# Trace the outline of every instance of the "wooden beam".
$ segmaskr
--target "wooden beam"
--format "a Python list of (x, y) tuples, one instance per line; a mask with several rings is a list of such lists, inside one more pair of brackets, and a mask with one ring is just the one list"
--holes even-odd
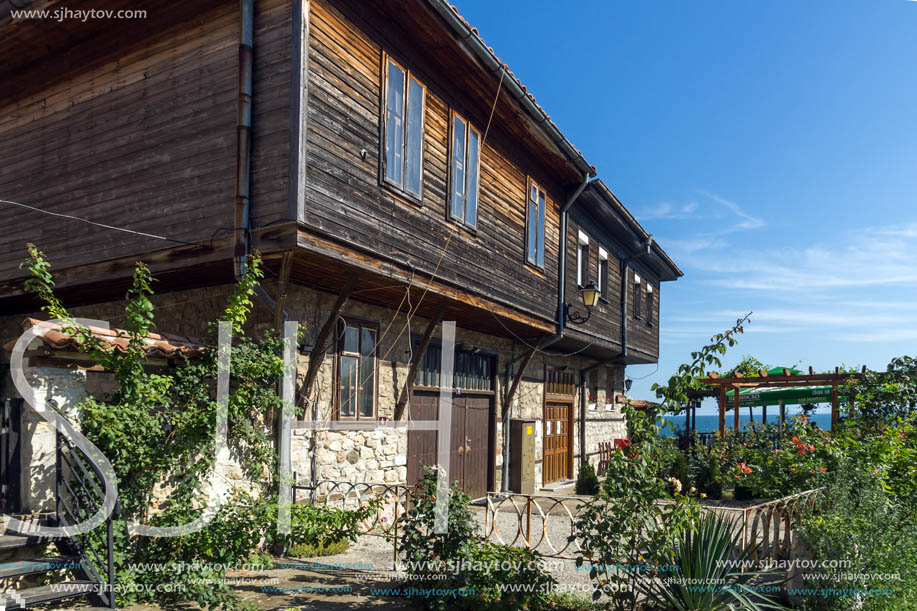
[(719, 402), (718, 400), (719, 408), (719, 430), (720, 438), (725, 438), (725, 411), (727, 399), (727, 390), (725, 385), (720, 387)]
[(347, 280), (320, 332), (311, 353), (305, 379), (302, 386), (298, 403), (300, 407), (305, 407), (311, 392), (313, 383), (327, 351), (328, 343), (334, 330), (341, 311), (353, 290), (356, 282), (356, 274), (351, 274)]
[(278, 335), (282, 335), (283, 315), (287, 293), (288, 282), (290, 274), (293, 251), (284, 252), (279, 275), (278, 295), (276, 301), (274, 316), (274, 325)]
[(402, 392), (401, 392), (395, 409), (394, 420), (397, 421), (401, 420), (406, 405), (413, 385), (413, 381), (419, 368), (421, 362), (430, 343), (435, 330), (442, 320), (446, 309), (444, 305), (439, 307), (436, 313), (429, 323), (422, 337), (419, 345), (413, 356)]
[(737, 386), (734, 390), (734, 430), (738, 432), (740, 428), (740, 390)]
[(512, 399), (516, 392), (524, 374), (529, 364), (537, 351), (537, 348), (531, 348), (523, 357), (518, 370), (514, 377), (510, 387), (504, 397), (502, 417), (507, 414), (511, 404)]

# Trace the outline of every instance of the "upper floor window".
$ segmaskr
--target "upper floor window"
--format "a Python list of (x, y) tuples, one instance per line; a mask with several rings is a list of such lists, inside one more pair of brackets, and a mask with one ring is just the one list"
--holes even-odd
[(584, 286), (588, 281), (589, 262), (588, 260), (589, 240), (587, 235), (583, 231), (578, 231), (577, 254), (577, 285)]
[(343, 323), (340, 328), (339, 343), (337, 404), (340, 418), (372, 419), (375, 415), (376, 397), (376, 345), (377, 329), (373, 326)]
[(527, 261), (539, 267), (544, 267), (544, 242), (546, 198), (545, 191), (531, 181), (527, 198), (526, 226), (527, 230)]
[(425, 88), (412, 75), (389, 58), (386, 62), (386, 82), (384, 130), (384, 173), (385, 181), (404, 192), (417, 198), (421, 197), (422, 181), (422, 158), (424, 123), (424, 108)]
[(598, 284), (600, 292), (600, 298), (607, 301), (609, 296), (608, 291), (608, 253), (604, 248), (598, 247)]
[(634, 275), (633, 294), (633, 305), (634, 317), (638, 319), (642, 318), (642, 289), (640, 276), (635, 273)]
[(453, 114), (452, 130), (451, 191), (451, 216), (456, 219), (472, 227), (476, 226), (476, 221), (478, 197), (480, 144), (480, 134), (470, 124), (457, 114)]
[(646, 291), (646, 307), (647, 311), (646, 316), (646, 321), (648, 325), (652, 326), (654, 322), (654, 315), (655, 303), (653, 285), (648, 283)]

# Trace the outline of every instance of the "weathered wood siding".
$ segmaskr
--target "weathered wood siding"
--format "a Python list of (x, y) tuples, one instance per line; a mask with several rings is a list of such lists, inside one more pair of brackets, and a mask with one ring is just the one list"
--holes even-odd
[[(608, 294), (593, 311), (589, 321), (583, 325), (570, 325), (570, 332), (574, 334), (580, 331), (614, 344), (620, 349), (621, 341), (621, 284), (622, 260), (628, 254), (622, 245), (587, 221), (579, 213), (571, 216), (568, 222), (565, 296), (568, 303), (572, 304), (575, 310), (585, 312), (577, 285), (578, 237), (580, 230), (589, 237), (589, 274), (587, 280), (592, 280), (599, 284), (598, 273), (598, 250), (601, 246), (608, 252)], [(628, 350), (638, 350), (640, 355), (630, 355), (642, 358), (658, 356), (658, 327), (660, 282), (645, 267), (633, 262), (629, 266), (626, 287), (627, 310), (626, 321), (628, 328)], [(636, 320), (633, 310), (633, 290), (634, 268), (641, 277), (642, 282), (653, 284), (654, 298), (652, 324), (648, 324), (646, 316)], [(644, 313), (647, 306), (644, 299)]]
[[(119, 22), (118, 30), (95, 37), (17, 77), (19, 86), (0, 91), (0, 197), (51, 211), (191, 242), (208, 242), (216, 231), (231, 232), (234, 206), (240, 8), (237, 1), (198, 4), (197, 13), (170, 18), (165, 6), (145, 20)], [(289, 87), (290, 7), (286, 0), (262, 0), (256, 4), (256, 23), (253, 181), (256, 222), (287, 216), (286, 174), (289, 125)], [(23, 275), (17, 268), (27, 241), (36, 242), (57, 269), (128, 256), (178, 245), (0, 205), (0, 251), (9, 254), (0, 260), (0, 281)], [(175, 10), (192, 11), (186, 4)]]
[[(385, 25), (342, 14), (347, 9), (319, 0), (311, 2), (309, 61), (308, 189), (305, 214), (307, 223), (319, 231), (354, 246), (366, 248), (428, 273), (436, 272), (438, 278), (551, 321), (554, 317), (556, 288), (556, 262), (560, 189), (548, 180), (539, 180), (550, 197), (546, 218), (544, 270), (537, 270), (525, 264), (525, 200), (528, 175), (539, 172), (537, 168), (522, 167), (511, 150), (489, 137), (482, 148), (477, 228), (473, 233), (447, 218), (447, 178), (450, 107), (471, 119), (482, 135), (487, 127), (474, 119), (480, 114), (475, 101), (463, 99), (462, 94), (439, 85), (450, 77), (444, 67), (427, 64), (423, 50), (409, 47), (404, 40), (394, 40)], [(427, 88), (423, 153), (423, 194), (421, 207), (399, 197), (380, 183), (380, 102), (383, 52), (391, 53), (396, 60), (414, 72)], [(360, 155), (361, 149), (367, 151), (365, 162)]]

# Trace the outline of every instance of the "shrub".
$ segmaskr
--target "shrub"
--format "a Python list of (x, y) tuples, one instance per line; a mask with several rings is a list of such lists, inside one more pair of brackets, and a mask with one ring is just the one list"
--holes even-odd
[[(640, 444), (626, 455), (620, 451), (614, 453), (599, 494), (581, 507), (576, 523), (581, 550), (576, 566), (582, 566), (588, 560), (590, 579), (598, 583), (592, 598), (597, 600), (603, 591), (614, 592), (611, 603), (615, 609), (635, 609), (637, 604), (636, 592), (640, 582), (648, 577), (648, 571), (641, 568), (655, 565), (659, 558), (670, 550), (683, 531), (689, 527), (700, 510), (698, 505), (680, 491), (681, 484), (675, 479), (674, 493), (669, 502), (659, 503), (661, 499), (669, 497), (660, 459), (660, 425), (648, 416), (626, 405), (624, 409), (634, 437)], [(619, 565), (629, 569), (616, 570)]]
[(331, 543), (318, 545), (306, 544), (294, 544), (289, 550), (288, 555), (295, 558), (308, 558), (335, 555), (345, 552), (349, 548), (349, 544), (346, 540), (336, 543)]
[(577, 495), (586, 495), (591, 496), (596, 494), (599, 490), (599, 481), (594, 468), (587, 460), (581, 464), (578, 474), (575, 490)]
[[(455, 593), (429, 596), (418, 594), (420, 604), (429, 609), (449, 609), (500, 610), (544, 608), (555, 581), (544, 570), (541, 555), (533, 551), (481, 541), (470, 510), (470, 497), (455, 485), (448, 489), (448, 519), (446, 533), (435, 533), (435, 506), (438, 472), (425, 466), (423, 478), (414, 497), (414, 505), (399, 517), (399, 530), (404, 533), (397, 545), (397, 551), (405, 562), (405, 570), (412, 577), (411, 584), (418, 589), (430, 589)], [(500, 586), (509, 584), (534, 584), (530, 591), (509, 592)]]
[[(706, 513), (698, 522), (695, 529), (685, 529), (671, 552), (663, 555), (662, 564), (670, 570), (659, 576), (663, 579), (642, 581), (643, 593), (660, 608), (676, 611), (712, 611), (724, 609), (742, 609), (750, 611), (782, 608), (755, 588), (768, 579), (769, 573), (751, 570), (739, 570), (739, 566), (752, 561), (755, 547), (749, 546), (740, 550), (741, 529), (715, 513)], [(697, 584), (716, 584), (711, 587), (697, 587)]]
[[(813, 596), (806, 599), (806, 607), (812, 609), (839, 611), (849, 609), (859, 599), (858, 607), (864, 611), (887, 611), (917, 608), (917, 516), (886, 491), (880, 473), (846, 461), (832, 478), (813, 512), (804, 518), (800, 531), (817, 561), (837, 563), (841, 568), (822, 573), (822, 569), (810, 572), (805, 588), (826, 588), (859, 590), (890, 589), (889, 595), (848, 596)], [(890, 574), (898, 577), (889, 580)]]

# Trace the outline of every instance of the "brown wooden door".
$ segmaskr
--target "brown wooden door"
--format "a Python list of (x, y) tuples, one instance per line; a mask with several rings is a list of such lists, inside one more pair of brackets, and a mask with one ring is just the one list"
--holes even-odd
[[(450, 433), (450, 483), (457, 482), (460, 487), (474, 499), (485, 495), (489, 484), (490, 458), (490, 426), (492, 397), (488, 395), (456, 395), (452, 399), (452, 425)], [(438, 432), (410, 430), (408, 437), (407, 484), (416, 484), (422, 475), (422, 465), (435, 465), (437, 461), (436, 444)], [(435, 420), (438, 415), (439, 397), (437, 392), (415, 390), (412, 397), (411, 414), (413, 420)]]
[(489, 441), (490, 411), (491, 397), (486, 395), (468, 395), (463, 398), (464, 408), (464, 437), (465, 443), (463, 479), (463, 489), (473, 498), (479, 498), (486, 494), (488, 486), (488, 471), (490, 460)]
[(570, 416), (572, 404), (567, 402), (547, 401), (545, 404), (543, 430), (543, 483), (548, 483), (571, 478), (568, 467), (569, 462)]

